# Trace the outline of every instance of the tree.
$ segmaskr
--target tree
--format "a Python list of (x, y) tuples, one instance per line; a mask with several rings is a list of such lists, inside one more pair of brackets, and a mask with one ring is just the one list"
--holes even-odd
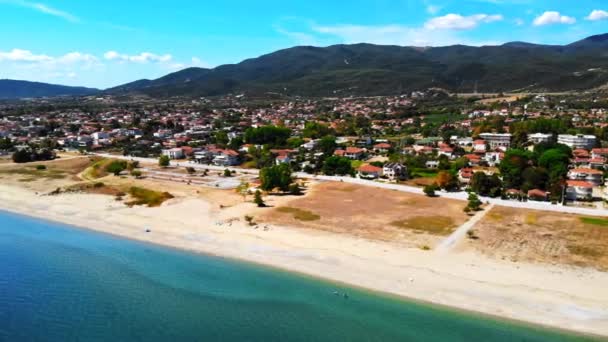
[(235, 190), (235, 191), (243, 196), (243, 200), (245, 201), (248, 194), (249, 189), (250, 185), (248, 182), (242, 181), (241, 182), (237, 187)]
[(170, 159), (169, 157), (165, 155), (161, 155), (158, 162), (160, 167), (168, 167), (170, 164)]
[(354, 173), (351, 163), (350, 159), (343, 157), (336, 156), (332, 156), (325, 159), (322, 168), (322, 172), (327, 175), (333, 176), (334, 175), (345, 175)]
[(487, 176), (484, 172), (476, 172), (471, 179), (470, 186), (473, 191), (480, 194), (484, 196), (498, 197), (502, 192), (502, 182), (499, 177), (495, 174), (491, 176)]
[(226, 177), (230, 177), (232, 176), (232, 172), (228, 169), (225, 169), (223, 173), (223, 176)]
[(477, 195), (473, 193), (470, 193), (468, 197), (468, 203), (467, 207), (471, 209), (470, 210), (474, 211), (478, 211), (481, 209), (481, 205), (482, 203)]
[(326, 156), (332, 156), (337, 146), (335, 137), (333, 136), (327, 135), (329, 136), (325, 136), (318, 141), (317, 148), (320, 151)]
[(292, 178), (290, 166), (286, 164), (281, 164), (268, 167), (264, 168), (260, 171), (261, 189), (266, 191), (270, 191), (273, 189), (278, 188), (282, 191), (289, 191), (289, 186), (292, 182)]
[(9, 150), (13, 148), (13, 145), (11, 139), (10, 140), (7, 136), (6, 138), (0, 139), (0, 150)]
[(260, 190), (256, 190), (256, 191), (254, 194), (254, 203), (257, 204), (258, 207), (265, 207), (266, 205), (264, 201), (263, 200)]
[(563, 149), (553, 148), (545, 151), (540, 157), (538, 163), (539, 167), (544, 167), (548, 171), (549, 179), (549, 183), (552, 184), (559, 182), (564, 179), (568, 172), (568, 167), (570, 156)]
[(530, 165), (532, 157), (531, 152), (518, 149), (510, 149), (506, 151), (505, 156), (499, 165), (499, 169), (502, 176), (506, 188), (514, 188), (519, 189), (523, 182), (522, 173)]
[(132, 174), (130, 175), (136, 178), (140, 178), (142, 176), (142, 172), (138, 170), (132, 170), (130, 174)]
[(424, 186), (423, 191), (428, 197), (434, 197), (436, 196), (435, 192), (437, 188), (437, 185), (435, 184), (430, 184), (432, 185), (428, 185)]
[(186, 167), (186, 169), (187, 173), (191, 175), (195, 173), (196, 173), (196, 169), (193, 167)]
[(226, 146), (229, 142), (229, 138), (227, 132), (222, 130), (220, 130), (216, 132), (214, 137), (215, 139), (215, 143), (218, 145), (222, 146)]
[(270, 126), (263, 126), (255, 128), (251, 127), (246, 130), (244, 134), (244, 138), (245, 142), (252, 144), (269, 145), (273, 147), (281, 147), (286, 145), (286, 140), (290, 137), (291, 133), (290, 129), (284, 127)]
[(457, 177), (452, 174), (451, 172), (447, 171), (441, 171), (437, 174), (436, 181), (438, 187), (447, 191), (452, 191), (457, 190), (459, 186)]
[(115, 176), (119, 176), (121, 172), (127, 169), (127, 163), (126, 161), (118, 160), (112, 160), (105, 168), (106, 171), (115, 175)]
[(26, 149), (20, 149), (13, 153), (12, 158), (13, 162), (18, 163), (26, 163), (32, 161), (32, 156), (31, 152)]
[(320, 123), (314, 122), (307, 122), (302, 132), (303, 137), (308, 138), (316, 139), (325, 136), (329, 135), (334, 134), (333, 129), (332, 129), (326, 125)]

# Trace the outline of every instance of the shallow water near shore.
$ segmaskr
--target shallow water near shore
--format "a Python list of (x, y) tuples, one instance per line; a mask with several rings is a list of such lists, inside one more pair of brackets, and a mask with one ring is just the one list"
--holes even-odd
[(592, 337), (578, 336), (550, 330), (397, 299), (269, 268), (147, 244), (0, 211), (0, 341), (57, 341), (128, 340), (157, 341), (175, 340), (222, 341), (584, 341), (600, 340)]

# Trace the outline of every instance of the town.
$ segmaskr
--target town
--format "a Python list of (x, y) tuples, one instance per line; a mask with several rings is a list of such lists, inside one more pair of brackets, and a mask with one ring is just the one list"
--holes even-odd
[(41, 100), (25, 103), (6, 102), (0, 108), (0, 153), (13, 158), (15, 162), (51, 159), (58, 150), (86, 153), (109, 153), (132, 157), (155, 158), (165, 156), (184, 165), (196, 164), (259, 169), (284, 164), (299, 174), (343, 176), (422, 187), (427, 195), (433, 196), (439, 190), (450, 192), (467, 191), (483, 196), (521, 201), (546, 201), (555, 204), (602, 208), (608, 197), (604, 184), (608, 151), (601, 143), (608, 137), (606, 107), (599, 99), (564, 95), (556, 96), (535, 95), (480, 97), (458, 97), (436, 89), (391, 97), (310, 99), (249, 99), (244, 94), (210, 99), (120, 102), (110, 97), (88, 97), (75, 102), (49, 102)]

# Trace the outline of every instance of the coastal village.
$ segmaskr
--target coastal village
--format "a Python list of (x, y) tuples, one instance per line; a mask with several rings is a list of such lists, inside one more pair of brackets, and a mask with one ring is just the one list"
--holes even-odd
[[(608, 267), (608, 213), (605, 181), (608, 133), (607, 102), (592, 95), (532, 95), (528, 94), (454, 95), (435, 89), (398, 96), (361, 98), (257, 98), (239, 94), (214, 98), (154, 100), (147, 98), (115, 98), (111, 96), (0, 101), (0, 201), (4, 210), (49, 219), (142, 241), (265, 264), (361, 286), (444, 305), (606, 335), (608, 317), (602, 314), (608, 299), (603, 291)], [(581, 320), (578, 311), (597, 318)], [(564, 306), (573, 306), (577, 313), (563, 312)]]
[[(313, 175), (317, 174), (349, 176), (363, 179), (425, 187), (429, 193), (441, 190), (452, 192), (468, 190), (485, 196), (522, 201), (542, 201), (570, 205), (602, 208), (608, 196), (604, 183), (608, 150), (602, 143), (608, 122), (605, 108), (595, 101), (566, 97), (551, 98), (543, 95), (481, 99), (455, 99), (438, 89), (395, 97), (328, 99), (297, 99), (260, 102), (248, 99), (243, 95), (191, 101), (157, 102), (123, 105), (110, 97), (92, 98), (67, 110), (34, 110), (30, 113), (17, 114), (8, 103), (0, 107), (0, 154), (11, 155), (20, 150), (35, 155), (37, 150), (54, 151), (79, 151), (83, 153), (111, 153), (134, 157), (157, 158), (162, 155), (182, 163), (259, 169), (274, 165), (286, 164), (295, 172)], [(79, 108), (95, 108), (93, 112)]]

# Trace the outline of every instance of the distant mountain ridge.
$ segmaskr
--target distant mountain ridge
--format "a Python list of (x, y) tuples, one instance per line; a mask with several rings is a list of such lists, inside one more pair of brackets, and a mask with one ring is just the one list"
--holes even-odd
[(319, 96), (380, 95), (400, 94), (409, 91), (437, 87), (456, 92), (549, 91), (584, 90), (608, 84), (608, 33), (589, 37), (568, 45), (545, 45), (520, 42), (512, 42), (497, 46), (474, 47), (462, 45), (423, 48), (417, 47), (385, 46), (369, 44), (337, 45), (325, 47), (300, 46), (278, 51), (235, 64), (219, 66), (213, 69), (191, 68), (179, 71), (155, 80), (142, 80), (105, 90), (111, 94), (138, 93), (154, 96), (210, 96), (241, 92), (259, 94), (271, 92), (289, 95)]
[[(410, 47), (368, 44), (336, 45), (325, 47), (301, 46), (281, 50), (234, 64), (222, 65), (212, 69), (192, 67), (169, 74), (155, 80), (143, 79), (105, 90), (101, 94), (121, 95), (142, 94), (155, 97), (190, 96), (211, 96), (241, 93), (260, 95), (271, 93), (307, 96), (352, 96), (394, 95), (434, 87), (446, 89), (453, 92), (474, 92), (557, 91), (586, 90), (608, 85), (608, 34), (600, 34), (566, 45), (546, 45), (521, 42), (512, 42), (497, 46), (476, 47), (461, 45), (438, 47)], [(0, 80), (0, 98), (33, 97), (67, 95), (85, 95), (96, 93), (95, 89), (59, 86), (21, 81)]]
[(89, 95), (100, 92), (99, 89), (80, 87), (75, 87), (51, 84), (45, 83), (25, 81), (18, 80), (0, 79), (0, 99), (11, 99), (26, 98), (45, 97), (68, 96), (76, 96)]

